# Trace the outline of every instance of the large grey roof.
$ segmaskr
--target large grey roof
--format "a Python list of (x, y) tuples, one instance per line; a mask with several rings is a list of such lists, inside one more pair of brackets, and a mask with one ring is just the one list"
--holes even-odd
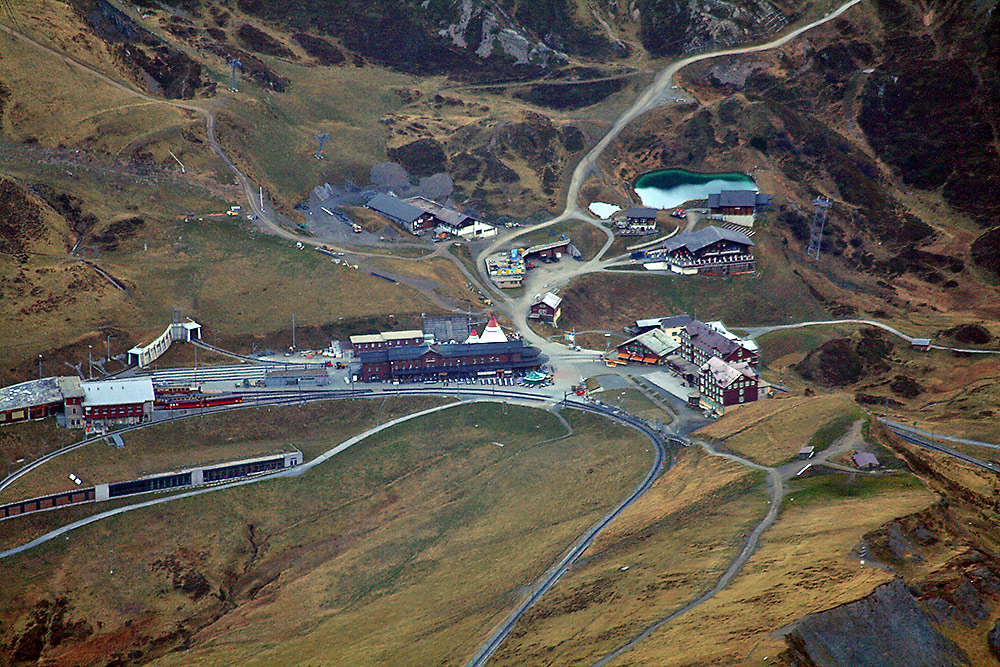
[(694, 320), (685, 327), (685, 330), (690, 337), (693, 345), (707, 352), (716, 350), (725, 357), (743, 347), (737, 343), (727, 338), (714, 329), (700, 321)]
[(769, 205), (771, 196), (750, 190), (724, 190), (719, 193), (708, 195), (707, 204), (708, 208), (731, 207), (751, 207)]
[(702, 249), (719, 241), (725, 240), (747, 246), (753, 246), (753, 243), (745, 233), (713, 226), (710, 226), (694, 232), (684, 232), (664, 241), (663, 248), (668, 251), (673, 251), (685, 247), (692, 252)]
[(49, 377), (0, 388), (0, 410), (11, 410), (43, 405), (62, 401), (63, 397), (59, 385), (59, 377)]
[(395, 197), (385, 194), (380, 193), (367, 202), (367, 207), (395, 219), (409, 223), (413, 222), (426, 213), (424, 211)]
[(634, 207), (624, 210), (624, 216), (628, 218), (656, 218), (658, 213), (658, 209), (641, 207)]
[(84, 393), (84, 405), (91, 406), (135, 404), (142, 403), (154, 400), (154, 391), (151, 377), (129, 378), (82, 382), (81, 386)]
[(561, 303), (562, 299), (551, 292), (547, 292), (535, 299), (532, 305), (543, 303), (553, 309), (558, 308)]

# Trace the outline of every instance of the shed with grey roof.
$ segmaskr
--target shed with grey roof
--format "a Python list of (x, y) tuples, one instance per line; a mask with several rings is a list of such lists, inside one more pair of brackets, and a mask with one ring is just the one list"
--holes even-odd
[(407, 231), (414, 232), (433, 227), (435, 223), (434, 215), (395, 197), (391, 195), (379, 193), (367, 202), (366, 207), (379, 213), (389, 219), (404, 227)]

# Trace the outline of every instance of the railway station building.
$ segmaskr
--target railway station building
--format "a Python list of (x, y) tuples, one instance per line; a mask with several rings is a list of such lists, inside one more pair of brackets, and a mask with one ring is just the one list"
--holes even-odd
[(21, 383), (0, 389), (0, 425), (44, 418), (62, 412), (64, 408), (64, 400), (60, 385), (60, 377), (49, 377)]
[(361, 378), (365, 382), (378, 381), (418, 381), (451, 379), (490, 375), (494, 376), (539, 369), (546, 360), (537, 348), (527, 345), (520, 339), (501, 342), (470, 343), (412, 346), (360, 352)]
[(142, 423), (151, 419), (155, 396), (151, 377), (147, 377), (81, 382), (83, 397), (82, 404), (85, 425), (101, 425), (105, 426)]

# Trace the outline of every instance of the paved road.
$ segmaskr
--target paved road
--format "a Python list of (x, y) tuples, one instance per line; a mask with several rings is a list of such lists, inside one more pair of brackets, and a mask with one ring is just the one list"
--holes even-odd
[[(877, 321), (865, 319), (834, 319), (836, 320), (808, 321), (782, 325), (764, 326), (736, 327), (747, 332), (747, 338), (753, 339), (770, 332), (781, 330), (818, 326), (841, 324), (863, 324), (882, 329), (912, 344), (915, 337), (910, 336), (889, 325)], [(931, 344), (931, 349), (973, 354), (1000, 354), (1000, 350), (993, 350), (961, 348)]]
[(739, 554), (729, 565), (711, 589), (665, 617), (648, 626), (640, 633), (614, 650), (593, 663), (590, 667), (604, 667), (645, 640), (659, 629), (712, 598), (729, 585), (756, 550), (762, 534), (775, 523), (779, 515), (781, 503), (786, 493), (785, 476), (778, 469), (764, 466), (731, 454), (717, 451), (707, 442), (696, 440), (695, 442), (711, 455), (729, 460), (744, 466), (767, 473), (769, 490), (769, 509), (764, 518), (755, 526)]
[(666, 460), (666, 451), (658, 435), (642, 422), (630, 416), (619, 415), (595, 405), (570, 401), (568, 405), (574, 408), (596, 413), (635, 428), (644, 434), (654, 446), (655, 452), (653, 464), (646, 476), (628, 497), (595, 524), (574, 543), (570, 548), (532, 587), (531, 591), (491, 634), (467, 663), (465, 667), (479, 667), (485, 664), (510, 633), (522, 615), (551, 589), (590, 546), (599, 534), (647, 491), (663, 471)]

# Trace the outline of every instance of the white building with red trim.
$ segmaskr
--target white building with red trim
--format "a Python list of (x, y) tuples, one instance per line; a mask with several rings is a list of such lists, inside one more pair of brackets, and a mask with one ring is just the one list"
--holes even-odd
[(82, 382), (80, 386), (83, 391), (83, 418), (88, 425), (99, 424), (108, 425), (131, 424), (144, 422), (151, 419), (154, 397), (153, 383), (151, 377), (120, 379)]

